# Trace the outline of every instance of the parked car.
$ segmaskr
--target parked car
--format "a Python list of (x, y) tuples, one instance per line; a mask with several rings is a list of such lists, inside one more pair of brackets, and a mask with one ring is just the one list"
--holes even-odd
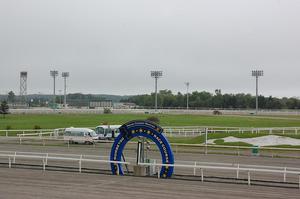
[(120, 129), (121, 125), (100, 125), (95, 128), (95, 131), (99, 139), (109, 139), (109, 140), (113, 139), (119, 135), (120, 134), (119, 127)]
[(66, 128), (64, 132), (64, 141), (66, 142), (80, 144), (78, 143), (87, 144), (94, 144), (98, 139), (98, 137), (94, 130), (87, 128), (76, 128), (72, 127), (70, 128)]

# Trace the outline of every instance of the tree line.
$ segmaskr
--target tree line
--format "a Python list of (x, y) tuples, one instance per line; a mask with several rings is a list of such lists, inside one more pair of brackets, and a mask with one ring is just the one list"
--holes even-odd
[[(232, 109), (251, 109), (255, 108), (256, 104), (256, 97), (249, 94), (240, 93), (236, 94), (222, 94), (220, 90), (216, 90), (215, 93), (212, 93), (204, 91), (201, 92), (195, 91), (189, 94), (189, 108), (209, 108)], [(261, 95), (258, 97), (259, 107), (261, 109), (300, 109), (300, 100), (294, 97), (288, 98), (287, 97), (279, 98), (270, 96), (266, 97)], [(171, 90), (161, 90), (158, 94), (158, 107), (163, 108), (183, 108), (187, 106), (187, 95), (179, 92), (177, 94), (173, 94)], [(127, 102), (134, 103), (139, 106), (146, 107), (154, 107), (155, 93), (150, 93), (152, 94), (147, 94), (132, 96), (127, 99), (120, 100), (123, 102)]]

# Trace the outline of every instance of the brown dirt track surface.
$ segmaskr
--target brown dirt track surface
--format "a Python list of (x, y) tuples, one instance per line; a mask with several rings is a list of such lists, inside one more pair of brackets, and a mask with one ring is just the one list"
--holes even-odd
[(300, 194), (300, 190), (293, 188), (266, 187), (262, 186), (250, 186), (243, 184), (212, 183), (206, 182), (182, 180), (149, 178), (125, 176), (116, 176), (100, 174), (75, 173), (71, 172), (46, 171), (27, 169), (16, 169), (0, 168), (0, 199), (8, 199), (55, 198), (59, 199), (66, 198), (70, 198), (74, 199), (81, 198), (176, 198), (204, 198), (208, 199), (227, 198), (233, 199), (236, 198), (242, 199), (251, 198), (268, 198), (272, 199), (279, 198), (299, 198)]

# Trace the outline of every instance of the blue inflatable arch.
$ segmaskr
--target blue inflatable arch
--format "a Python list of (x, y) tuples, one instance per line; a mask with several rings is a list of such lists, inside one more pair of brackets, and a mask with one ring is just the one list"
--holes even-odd
[[(149, 121), (139, 120), (135, 120), (137, 121), (132, 121), (125, 124), (120, 127), (120, 134), (115, 140), (111, 150), (110, 159), (112, 161), (121, 161), (123, 151), (128, 141), (135, 137), (139, 136), (148, 138), (152, 140), (158, 147), (161, 154), (163, 164), (174, 164), (174, 158), (172, 150), (170, 145), (163, 133), (163, 129), (155, 123)], [(161, 168), (160, 175), (161, 177), (166, 178), (171, 177), (173, 172), (174, 167), (164, 166)], [(117, 170), (119, 169), (119, 174), (121, 175), (125, 174), (123, 172), (122, 165), (115, 163), (111, 163), (111, 169), (113, 174), (117, 174)]]

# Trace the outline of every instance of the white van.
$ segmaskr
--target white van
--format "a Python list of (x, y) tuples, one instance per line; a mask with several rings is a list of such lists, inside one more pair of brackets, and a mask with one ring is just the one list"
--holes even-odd
[(95, 131), (99, 139), (113, 139), (119, 135), (120, 134), (119, 127), (120, 129), (121, 125), (100, 125), (95, 128)]
[(72, 127), (70, 128), (66, 128), (64, 132), (64, 142), (75, 143), (92, 144), (97, 140), (98, 140), (98, 137), (94, 130), (92, 130), (88, 128), (76, 128)]

